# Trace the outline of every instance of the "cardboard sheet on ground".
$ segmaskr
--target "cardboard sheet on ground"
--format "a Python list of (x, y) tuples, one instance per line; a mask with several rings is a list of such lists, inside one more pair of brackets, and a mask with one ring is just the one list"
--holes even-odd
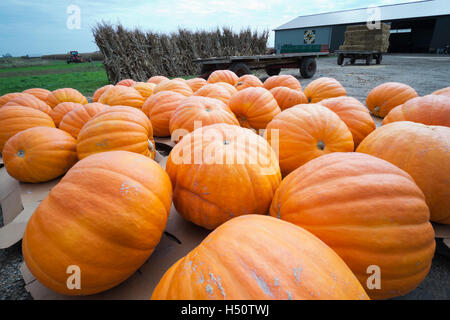
[(34, 184), (21, 183), (9, 176), (5, 168), (0, 164), (0, 196), (0, 202), (2, 210), (4, 226), (0, 228), (0, 249), (5, 249), (15, 244), (21, 240), (27, 223), (32, 214), (40, 203), (50, 191), (52, 187), (56, 185), (59, 179), (56, 179), (46, 183)]

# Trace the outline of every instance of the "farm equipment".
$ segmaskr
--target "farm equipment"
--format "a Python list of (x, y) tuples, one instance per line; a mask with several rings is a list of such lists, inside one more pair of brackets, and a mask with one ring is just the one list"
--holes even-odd
[(215, 57), (203, 59), (196, 59), (192, 61), (195, 63), (199, 63), (202, 65), (201, 70), (201, 77), (207, 79), (211, 73), (217, 70), (229, 69), (234, 72), (239, 76), (251, 73), (251, 70), (261, 69), (265, 69), (269, 76), (278, 75), (282, 68), (296, 68), (300, 69), (300, 73), (303, 78), (309, 78), (313, 77), (316, 71), (316, 57), (327, 55), (330, 53), (328, 52), (307, 52), (265, 55)]
[(69, 57), (67, 61), (67, 64), (74, 63), (80, 63), (84, 62), (84, 59), (79, 55), (78, 51), (72, 51), (69, 53)]

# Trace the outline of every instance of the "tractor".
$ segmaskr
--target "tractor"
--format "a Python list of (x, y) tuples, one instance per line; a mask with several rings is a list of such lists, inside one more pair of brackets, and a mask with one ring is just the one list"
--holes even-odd
[(79, 55), (78, 51), (72, 51), (69, 53), (69, 57), (67, 61), (67, 64), (70, 64), (71, 62), (76, 63), (80, 63), (84, 62), (83, 58)]

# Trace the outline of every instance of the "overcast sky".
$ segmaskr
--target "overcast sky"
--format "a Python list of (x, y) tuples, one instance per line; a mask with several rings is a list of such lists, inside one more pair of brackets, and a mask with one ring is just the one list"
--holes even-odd
[[(144, 30), (151, 30), (159, 32), (170, 32), (182, 27), (193, 29), (209, 29), (219, 26), (228, 26), (236, 30), (249, 26), (261, 30), (267, 29), (271, 31), (269, 46), (273, 45), (273, 29), (300, 15), (314, 14), (339, 10), (366, 7), (370, 5), (378, 5), (409, 2), (413, 0), (222, 0), (85, 0), (0, 0), (0, 55), (7, 53), (17, 56), (28, 54), (33, 56), (42, 54), (65, 53), (71, 50), (77, 50), (81, 52), (89, 52), (97, 50), (91, 31), (92, 26), (102, 20), (115, 23), (119, 22), (129, 28), (139, 27)], [(74, 16), (74, 11), (68, 14), (68, 7), (75, 4), (80, 10), (80, 28), (67, 28), (67, 19)], [(76, 26), (76, 20), (70, 19), (71, 26)]]

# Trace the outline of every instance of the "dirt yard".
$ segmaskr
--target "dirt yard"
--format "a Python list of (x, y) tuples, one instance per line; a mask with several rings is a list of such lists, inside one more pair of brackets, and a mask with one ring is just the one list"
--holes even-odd
[[(338, 66), (335, 57), (319, 58), (318, 63), (318, 70), (313, 79), (299, 79), (304, 89), (310, 81), (322, 76), (333, 77), (342, 83), (347, 90), (347, 94), (356, 98), (365, 104), (365, 99), (370, 90), (379, 84), (390, 81), (396, 81), (405, 83), (415, 88), (419, 95), (425, 95), (444, 87), (450, 86), (450, 56), (412, 55), (386, 55), (381, 65), (366, 66), (362, 61), (355, 65)], [(415, 290), (409, 294), (398, 299), (450, 299), (450, 251), (442, 242), (438, 242), (436, 254), (429, 274), (423, 283)], [(32, 299), (26, 291), (19, 269), (22, 260), (20, 243), (8, 250), (0, 250), (0, 299)], [(282, 70), (282, 74), (291, 74), (299, 77), (299, 70), (287, 69)], [(263, 81), (268, 76), (263, 72), (256, 72)]]

